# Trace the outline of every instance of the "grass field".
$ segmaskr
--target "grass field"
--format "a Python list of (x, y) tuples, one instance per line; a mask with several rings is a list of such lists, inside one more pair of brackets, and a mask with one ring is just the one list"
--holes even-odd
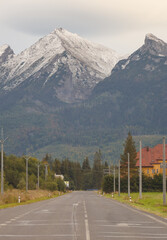
[(105, 194), (105, 197), (110, 198), (112, 198), (119, 201), (130, 205), (142, 210), (147, 211), (145, 212), (153, 213), (157, 215), (162, 217), (167, 218), (167, 205), (165, 206), (163, 206), (163, 194), (158, 192), (148, 192), (142, 194), (142, 199), (139, 199), (139, 193), (131, 193), (131, 203), (130, 201), (127, 193), (121, 193), (120, 196), (120, 198), (116, 192), (112, 197), (112, 194)]
[[(44, 200), (55, 197), (57, 197), (60, 195), (64, 194), (57, 191), (53, 192), (52, 192), (45, 190), (29, 190), (28, 192), (15, 189), (11, 190), (9, 190), (4, 192), (3, 196), (0, 196), (0, 209), (6, 208), (9, 207), (13, 207), (18, 205), (22, 205), (31, 203)], [(18, 199), (20, 195), (20, 203), (18, 203)]]

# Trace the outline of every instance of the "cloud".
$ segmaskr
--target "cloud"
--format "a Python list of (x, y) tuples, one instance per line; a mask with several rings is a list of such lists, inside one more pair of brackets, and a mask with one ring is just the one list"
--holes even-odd
[[(43, 36), (49, 33), (58, 27), (62, 27), (72, 32), (80, 35), (94, 41), (104, 43), (112, 44), (118, 48), (117, 43), (122, 41), (130, 45), (135, 45), (135, 41), (139, 43), (137, 36), (142, 35), (142, 39), (147, 32), (157, 33), (164, 37), (165, 35), (167, 24), (167, 13), (166, 15), (167, 4), (167, 0), (85, 0), (0, 0), (0, 24), (1, 32), (5, 32), (8, 31), (7, 35), (10, 37), (10, 31), (23, 37), (22, 39), (28, 44), (28, 41), (32, 42), (31, 36), (33, 40)], [(13, 34), (13, 42), (15, 38)], [(125, 35), (128, 38), (125, 40)], [(132, 38), (134, 42), (132, 44)]]
[(136, 29), (140, 29), (148, 25), (159, 24), (164, 21), (167, 22), (166, 12), (167, 4), (166, 0), (153, 1), (151, 0), (143, 0), (139, 1), (133, 0), (81, 0), (34, 0), (5, 0), (1, 6), (0, 15), (0, 20), (9, 27), (16, 29), (16, 30), (26, 32), (30, 34), (41, 35), (45, 34), (59, 26), (66, 28), (71, 31), (93, 34), (106, 33), (111, 30), (114, 33)]

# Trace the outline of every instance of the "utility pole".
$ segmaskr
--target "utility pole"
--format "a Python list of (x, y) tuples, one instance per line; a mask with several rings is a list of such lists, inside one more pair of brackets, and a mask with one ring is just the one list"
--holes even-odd
[(140, 140), (140, 151), (139, 162), (140, 166), (139, 169), (139, 198), (142, 199), (142, 144)]
[(165, 146), (165, 137), (163, 137), (163, 204), (165, 207), (166, 203), (166, 161)]
[(115, 192), (115, 164), (114, 166), (114, 194)]
[(45, 164), (45, 181), (46, 181), (48, 173), (48, 164)]
[(1, 195), (3, 195), (4, 191), (4, 186), (3, 171), (3, 161), (4, 163), (3, 154), (3, 149), (4, 143), (7, 139), (8, 138), (4, 139), (3, 132), (3, 127), (1, 130), (1, 141), (0, 139), (1, 147)]
[(111, 175), (110, 166), (109, 164), (109, 175)]
[(120, 160), (119, 160), (118, 173), (118, 195), (120, 198)]
[(130, 198), (130, 159), (129, 155), (131, 154), (127, 153), (128, 157), (128, 195)]
[(37, 167), (38, 171), (37, 176), (38, 174), (38, 181), (37, 186), (39, 191), (39, 171), (40, 163), (38, 163)]
[(30, 157), (24, 157), (24, 158), (26, 161), (26, 193), (28, 190), (28, 159), (29, 161)]

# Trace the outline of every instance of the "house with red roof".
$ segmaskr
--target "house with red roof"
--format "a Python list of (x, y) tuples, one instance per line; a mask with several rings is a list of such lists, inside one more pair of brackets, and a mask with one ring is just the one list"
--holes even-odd
[[(155, 174), (162, 174), (163, 172), (163, 144), (158, 144), (152, 148), (147, 146), (147, 147), (142, 148), (142, 170), (144, 174), (149, 176), (154, 177)], [(137, 161), (136, 166), (139, 167), (139, 152), (137, 152)], [(165, 146), (166, 158), (166, 167), (167, 165), (167, 145)], [(166, 168), (166, 175), (167, 173), (167, 166)]]

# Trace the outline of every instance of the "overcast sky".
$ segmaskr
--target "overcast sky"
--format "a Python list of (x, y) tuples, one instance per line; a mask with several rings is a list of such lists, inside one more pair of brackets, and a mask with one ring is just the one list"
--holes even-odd
[(113, 49), (122, 54), (131, 53), (142, 45), (144, 41), (145, 34), (152, 33), (167, 42), (167, 0), (0, 0), (0, 46), (4, 44), (9, 44), (16, 54), (18, 53), (31, 45), (40, 38), (50, 33), (56, 28), (61, 27), (71, 32), (76, 33), (82, 37), (83, 37), (94, 42), (100, 43)]

